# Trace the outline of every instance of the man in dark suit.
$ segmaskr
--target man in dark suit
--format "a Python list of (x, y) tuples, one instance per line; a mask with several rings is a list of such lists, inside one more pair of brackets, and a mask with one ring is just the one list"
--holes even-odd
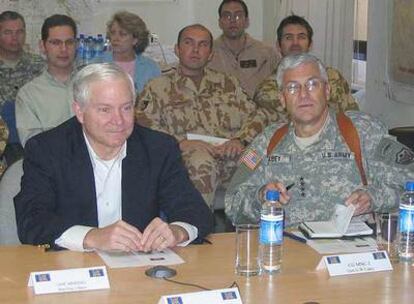
[[(191, 183), (183, 166), (177, 144), (172, 137), (134, 124), (134, 108), (135, 92), (132, 78), (114, 64), (93, 64), (84, 68), (75, 76), (73, 109), (76, 116), (56, 128), (34, 137), (27, 142), (25, 149), (24, 172), (21, 190), (15, 199), (15, 207), (19, 238), (24, 243), (64, 247), (73, 250), (108, 250), (139, 251), (160, 250), (178, 245), (185, 245), (192, 241), (201, 239), (210, 232), (212, 225), (212, 216), (201, 196)], [(167, 222), (158, 217), (161, 211), (165, 215)]]

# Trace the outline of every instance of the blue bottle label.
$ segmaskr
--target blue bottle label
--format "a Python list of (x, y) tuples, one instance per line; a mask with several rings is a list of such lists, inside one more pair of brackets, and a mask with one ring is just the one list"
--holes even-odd
[(400, 216), (399, 224), (400, 232), (405, 233), (413, 233), (414, 231), (414, 208), (411, 206), (400, 206), (399, 216)]
[(266, 219), (263, 217), (261, 218), (260, 229), (260, 243), (266, 245), (278, 245), (282, 244), (283, 240), (283, 215), (275, 217), (271, 220)]

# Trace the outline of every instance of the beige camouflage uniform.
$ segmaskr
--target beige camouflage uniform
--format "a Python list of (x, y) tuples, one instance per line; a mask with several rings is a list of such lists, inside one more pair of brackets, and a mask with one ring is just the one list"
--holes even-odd
[[(278, 96), (279, 92), (275, 74), (273, 74), (258, 85), (254, 94), (253, 101), (260, 107), (264, 109), (268, 116), (269, 122), (286, 122), (288, 119), (288, 114), (281, 104)], [(328, 106), (337, 112), (342, 111), (344, 112), (350, 110), (360, 110), (357, 103), (352, 96), (347, 82), (340, 73), (339, 71), (331, 67), (327, 67), (326, 69), (328, 77), (328, 82), (330, 86), (330, 97), (328, 101)]]
[(9, 134), (8, 129), (6, 124), (0, 116), (0, 177), (2, 176), (6, 168), (6, 164), (1, 160), (3, 159), (2, 156), (6, 146), (7, 145), (8, 135)]
[(44, 60), (38, 55), (30, 53), (24, 52), (14, 67), (8, 65), (0, 59), (0, 110), (6, 101), (15, 101), (16, 96), (19, 89), (25, 84), (40, 74), (43, 70), (45, 66)]
[[(250, 142), (262, 130), (264, 115), (256, 112), (256, 106), (247, 96), (240, 87), (238, 80), (231, 76), (205, 68), (199, 90), (190, 78), (181, 76), (176, 70), (152, 80), (147, 84), (138, 100), (136, 108), (136, 119), (142, 125), (164, 132), (173, 136), (179, 141), (186, 139), (187, 133), (192, 133), (232, 139), (237, 138), (246, 143)], [(183, 159), (193, 183), (203, 196), (210, 208), (218, 185), (230, 179), (236, 167), (236, 159), (218, 159), (203, 151), (183, 152)]]
[(261, 162), (257, 161), (257, 166), (251, 169), (242, 162), (233, 177), (225, 197), (225, 213), (235, 223), (258, 222), (261, 205), (258, 194), (261, 187), (270, 182), (280, 181), (286, 186), (294, 182), (295, 186), (288, 191), (292, 199), (285, 207), (285, 225), (290, 226), (296, 225), (302, 221), (326, 220), (330, 219), (334, 211), (334, 204), (343, 204), (350, 194), (357, 189), (362, 189), (368, 191), (372, 198), (374, 211), (385, 212), (397, 208), (399, 197), (406, 181), (414, 179), (414, 153), (407, 147), (399, 143), (392, 137), (388, 135), (388, 129), (379, 121), (362, 112), (350, 111), (345, 113), (353, 122), (360, 136), (363, 163), (369, 186), (362, 186), (361, 179), (353, 154), (342, 138), (338, 130), (334, 111), (330, 110), (329, 119), (317, 142), (302, 150), (295, 144), (293, 124), (290, 123), (288, 132), (268, 157), (265, 152), (270, 140), (275, 131), (282, 124), (275, 124), (270, 126), (261, 134), (256, 137), (247, 151), (254, 151)]

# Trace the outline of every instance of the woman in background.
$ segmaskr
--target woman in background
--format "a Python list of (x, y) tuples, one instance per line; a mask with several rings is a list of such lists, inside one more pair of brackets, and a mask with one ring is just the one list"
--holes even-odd
[(115, 14), (107, 24), (107, 36), (110, 41), (112, 49), (112, 53), (105, 53), (103, 60), (105, 62), (113, 62), (119, 66), (134, 79), (135, 87), (138, 95), (142, 91), (145, 84), (153, 78), (160, 76), (160, 69), (157, 63), (151, 59), (142, 55), (149, 43), (149, 32), (143, 20), (138, 16), (132, 13), (125, 11), (120, 11)]

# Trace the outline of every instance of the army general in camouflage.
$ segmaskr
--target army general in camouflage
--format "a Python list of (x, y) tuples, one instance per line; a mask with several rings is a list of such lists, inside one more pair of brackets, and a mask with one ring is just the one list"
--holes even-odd
[[(244, 144), (250, 142), (262, 129), (263, 117), (256, 113), (256, 108), (254, 104), (242, 90), (235, 77), (211, 70), (205, 67), (212, 54), (212, 37), (208, 29), (200, 25), (192, 25), (181, 29), (175, 50), (180, 61), (177, 69), (168, 74), (153, 80), (147, 84), (138, 100), (136, 114), (137, 121), (143, 125), (173, 135), (179, 141), (184, 161), (195, 186), (202, 194), (207, 203), (211, 207), (216, 188), (220, 184), (229, 180), (236, 167), (238, 157), (244, 148)], [(224, 144), (214, 145), (205, 141), (187, 139), (188, 133), (218, 137), (229, 139)]]
[[(293, 119), (289, 124), (275, 124), (270, 126), (256, 138), (241, 159), (240, 166), (233, 177), (225, 198), (225, 211), (233, 223), (258, 222), (261, 205), (265, 190), (276, 189), (281, 192), (280, 201), (284, 205), (286, 226), (293, 226), (305, 220), (309, 221), (329, 220), (333, 213), (335, 204), (353, 204), (356, 208), (355, 215), (367, 213), (373, 211), (390, 211), (398, 206), (398, 200), (406, 180), (414, 178), (414, 155), (412, 151), (389, 136), (387, 128), (379, 121), (362, 112), (350, 111), (343, 115), (356, 132), (352, 138), (361, 150), (359, 154), (346, 139), (345, 132), (340, 129), (339, 116), (332, 109), (328, 109), (329, 86), (325, 69), (318, 59), (311, 55), (305, 53), (301, 55), (288, 56), (281, 60), (277, 76), (278, 85), (282, 88), (281, 102)], [(269, 144), (282, 129), (286, 130), (273, 149)], [(286, 186), (295, 183), (294, 187), (287, 192)], [(362, 169), (357, 163), (361, 159)]]
[(6, 165), (4, 161), (3, 160), (3, 153), (7, 144), (8, 136), (9, 134), (7, 126), (1, 117), (0, 118), (0, 177), (2, 176), (6, 168)]
[[(283, 57), (289, 55), (305, 52), (309, 52), (312, 46), (313, 29), (307, 21), (303, 18), (295, 15), (291, 15), (282, 20), (277, 30), (277, 47), (280, 51)], [(268, 117), (271, 122), (286, 122), (288, 119), (288, 114), (280, 103), (278, 86), (275, 78), (276, 72), (267, 78), (258, 85), (255, 91), (253, 99), (256, 104), (266, 110)], [(328, 105), (336, 111), (358, 110), (359, 108), (357, 103), (352, 96), (347, 82), (340, 72), (332, 67), (326, 68), (330, 87), (330, 96), (328, 100)]]
[(18, 89), (26, 83), (41, 73), (45, 65), (43, 59), (38, 55), (32, 54), (24, 51), (23, 48), (25, 41), (25, 23), (23, 17), (18, 13), (11, 11), (6, 11), (0, 14), (0, 77), (1, 81), (0, 86), (0, 110), (6, 101), (15, 101)]

